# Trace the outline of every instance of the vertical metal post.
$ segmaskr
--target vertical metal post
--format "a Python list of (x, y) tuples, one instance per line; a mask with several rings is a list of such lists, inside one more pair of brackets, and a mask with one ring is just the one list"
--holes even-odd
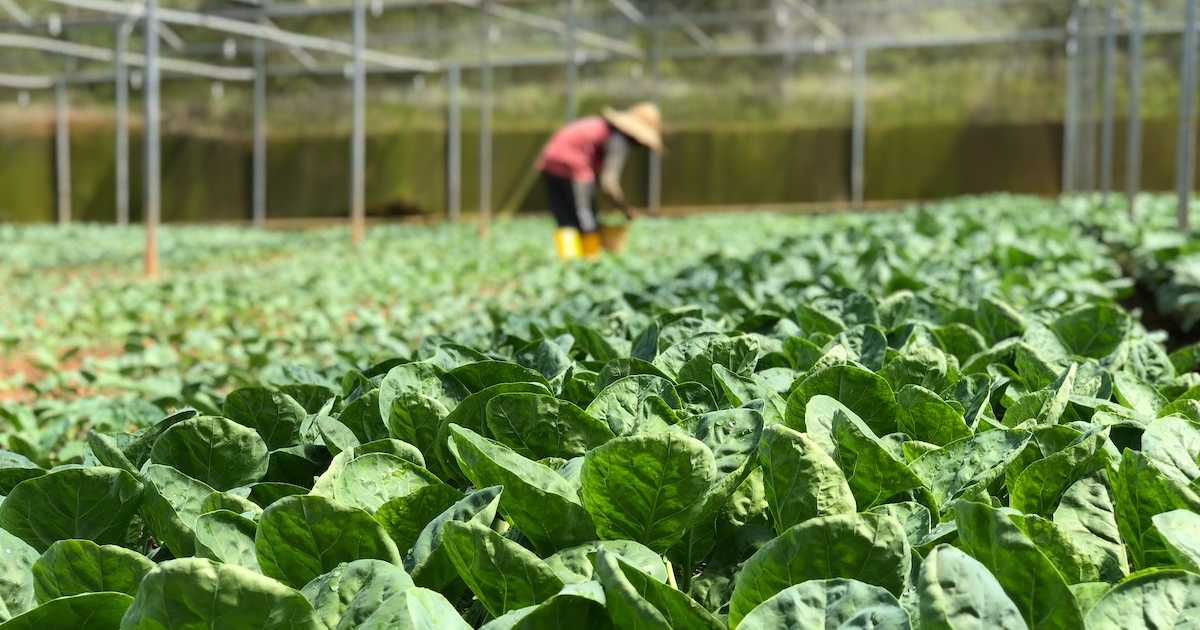
[(366, 82), (363, 52), (366, 42), (366, 31), (365, 0), (353, 0), (353, 88), (351, 156), (351, 220), (352, 242), (357, 245), (363, 240), (365, 233), (365, 96)]
[(1140, 191), (1141, 155), (1142, 132), (1141, 131), (1140, 106), (1142, 87), (1142, 51), (1144, 26), (1142, 8), (1143, 0), (1133, 0), (1132, 19), (1129, 49), (1130, 75), (1127, 144), (1126, 187), (1129, 214), (1132, 219), (1136, 214), (1136, 198)]
[(145, 257), (145, 272), (150, 277), (157, 277), (159, 265), (157, 230), (160, 219), (161, 200), (159, 127), (160, 121), (159, 98), (159, 77), (157, 0), (145, 0), (144, 33), (145, 46), (144, 113), (145, 138), (144, 163), (145, 173), (144, 214), (146, 236)]
[(863, 45), (856, 45), (853, 52), (854, 86), (851, 170), (852, 201), (855, 207), (862, 207), (865, 197), (866, 100), (867, 74), (867, 50)]
[[(654, 4), (654, 11), (650, 21), (650, 29), (651, 45), (649, 57), (649, 70), (652, 100), (658, 101), (661, 93), (661, 73), (660, 66), (662, 54), (663, 37), (661, 28), (657, 22), (662, 13), (660, 9), (660, 1), (656, 0)], [(648, 211), (652, 215), (657, 214), (661, 207), (662, 187), (662, 154), (651, 151), (649, 158), (648, 187), (648, 197), (647, 201)]]
[(128, 225), (130, 200), (129, 179), (128, 89), (129, 88), (127, 67), (125, 61), (129, 38), (133, 25), (133, 21), (124, 21), (116, 27), (116, 44), (114, 56), (115, 84), (115, 115), (116, 119), (115, 144), (115, 207), (117, 224), (123, 226)]
[(578, 113), (577, 87), (578, 79), (577, 52), (577, 27), (579, 4), (579, 0), (567, 0), (567, 25), (565, 34), (567, 59), (566, 72), (566, 118), (569, 122), (577, 117)]
[(491, 36), (490, 0), (481, 0), (480, 71), (479, 178), (479, 191), (480, 233), (485, 235), (490, 228), (491, 210), (493, 141), (492, 136), (492, 109), (493, 71), (490, 54)]
[(1186, 17), (1183, 46), (1183, 61), (1179, 107), (1176, 180), (1178, 201), (1177, 214), (1179, 229), (1185, 230), (1190, 228), (1190, 199), (1192, 190), (1194, 159), (1194, 133), (1192, 119), (1196, 86), (1197, 36), (1197, 8), (1198, 0), (1187, 0)]
[(55, 84), (56, 119), (55, 134), (55, 153), (57, 196), (57, 220), (60, 225), (70, 224), (71, 220), (71, 181), (69, 107), (67, 83), (65, 77), (59, 79)]
[(1077, 132), (1079, 146), (1077, 156), (1079, 167), (1076, 183), (1081, 190), (1092, 192), (1096, 189), (1097, 151), (1097, 94), (1099, 66), (1097, 58), (1097, 29), (1093, 26), (1094, 12), (1092, 7), (1085, 3), (1082, 8), (1081, 34), (1079, 39), (1081, 52), (1080, 59), (1081, 80), (1077, 84), (1080, 94), (1079, 100), (1082, 114)]
[(1063, 129), (1063, 155), (1061, 193), (1066, 194), (1076, 192), (1077, 181), (1076, 181), (1079, 141), (1078, 133), (1080, 102), (1079, 78), (1080, 64), (1080, 43), (1078, 38), (1079, 12), (1076, 8), (1068, 19), (1066, 48), (1067, 62), (1067, 76), (1066, 100)]
[(1102, 204), (1107, 205), (1112, 188), (1113, 168), (1116, 67), (1116, 13), (1115, 0), (1108, 0), (1106, 11), (1106, 19), (1103, 64), (1103, 87), (1101, 143), (1100, 186), (1102, 193)]
[[(261, 37), (254, 41), (253, 56), (255, 75), (253, 90), (254, 111), (253, 120), (252, 189), (252, 213), (253, 225), (258, 228), (264, 227), (266, 218), (267, 187), (266, 100), (267, 79), (266, 56), (266, 43)], [(260, 25), (265, 25), (265, 12), (260, 8), (258, 20)]]
[(461, 68), (456, 64), (449, 66), (447, 74), (448, 108), (447, 167), (447, 192), (449, 220), (456, 223), (460, 218), (462, 203), (462, 133), (461, 110)]

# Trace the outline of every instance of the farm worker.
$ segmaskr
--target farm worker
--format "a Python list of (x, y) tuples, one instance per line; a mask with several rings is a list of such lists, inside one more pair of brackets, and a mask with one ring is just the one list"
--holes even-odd
[(555, 234), (555, 246), (561, 259), (598, 256), (603, 246), (596, 206), (596, 179), (607, 197), (631, 220), (637, 215), (626, 200), (620, 184), (620, 174), (633, 147), (641, 147), (656, 152), (662, 152), (661, 117), (658, 107), (652, 103), (641, 103), (624, 110), (606, 108), (601, 116), (591, 116), (569, 123), (554, 134), (543, 148), (537, 163), (546, 185), (551, 209), (558, 227)]

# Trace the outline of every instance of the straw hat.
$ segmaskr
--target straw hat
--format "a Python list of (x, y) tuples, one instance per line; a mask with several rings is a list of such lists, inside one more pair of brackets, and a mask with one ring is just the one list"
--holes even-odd
[(641, 144), (656, 152), (662, 152), (663, 146), (661, 131), (661, 115), (657, 106), (649, 102), (643, 102), (635, 105), (625, 110), (618, 110), (611, 108), (605, 108), (603, 115), (612, 125)]

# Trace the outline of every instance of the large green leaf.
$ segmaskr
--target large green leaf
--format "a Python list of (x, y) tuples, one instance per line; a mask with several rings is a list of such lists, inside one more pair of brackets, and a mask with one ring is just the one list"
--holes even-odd
[(930, 490), (938, 508), (942, 508), (972, 488), (984, 488), (1003, 476), (1007, 466), (1013, 462), (1029, 442), (1031, 435), (1023, 431), (1011, 431), (993, 430), (958, 440), (942, 448), (926, 453), (912, 463), (911, 468)]
[(31, 567), (37, 599), (41, 604), (60, 597), (96, 592), (117, 592), (134, 595), (142, 578), (154, 567), (154, 563), (137, 552), (113, 545), (99, 545), (87, 540), (62, 540), (53, 544)]
[(961, 501), (956, 504), (956, 518), (960, 545), (994, 575), (1031, 628), (1049, 628), (1076, 629), (1082, 626), (1082, 614), (1066, 582), (1055, 566), (1028, 536), (1011, 519), (1010, 512), (971, 501)]
[(239, 566), (257, 572), (262, 572), (257, 558), (256, 541), (256, 525), (254, 521), (239, 514), (223, 509), (203, 513), (197, 518), (193, 528), (195, 537), (197, 556), (204, 557)]
[(295, 444), (299, 439), (300, 429), (308, 414), (302, 405), (286, 394), (260, 387), (247, 387), (233, 391), (226, 397), (222, 409), (222, 415), (257, 431), (270, 449), (277, 449)]
[(146, 484), (141, 514), (150, 532), (177, 557), (194, 555), (194, 525), (203, 510), (204, 501), (215, 491), (208, 485), (193, 479), (169, 466), (152, 464), (147, 466), (143, 474)]
[(1020, 335), (1025, 330), (1025, 322), (1019, 313), (1010, 305), (998, 299), (990, 297), (984, 297), (979, 301), (975, 315), (975, 328), (981, 332), (989, 342), (994, 344), (1009, 337)]
[[(786, 400), (766, 382), (761, 372), (748, 377), (737, 374), (720, 365), (713, 365), (713, 380), (723, 391), (728, 404), (734, 407), (741, 407), (752, 401), (760, 400), (764, 402), (763, 413), (765, 424), (784, 423), (786, 415)], [(790, 370), (784, 373), (788, 375), (786, 387), (790, 388), (793, 377)]]
[(390, 500), (408, 495), (426, 486), (445, 484), (433, 474), (409, 461), (388, 453), (368, 453), (354, 457), (338, 469), (329, 471), (320, 477), (314, 485), (312, 494), (326, 497), (345, 506), (357, 508), (373, 513)]
[(518, 364), (504, 361), (487, 360), (460, 366), (448, 372), (448, 376), (464, 386), (470, 393), (478, 392), (495, 385), (507, 383), (536, 383), (549, 388), (549, 384), (543, 375), (536, 371)]
[(735, 626), (757, 606), (785, 588), (811, 580), (834, 578), (847, 578), (882, 587), (897, 596), (903, 593), (908, 580), (912, 562), (911, 551), (904, 530), (898, 521), (890, 515), (867, 513), (813, 518), (793, 527), (760, 548), (746, 562), (738, 576), (730, 607), (730, 623)]
[(1142, 435), (1142, 451), (1155, 467), (1170, 477), (1184, 484), (1190, 484), (1200, 479), (1200, 425), (1182, 418), (1170, 416), (1151, 421)]
[(835, 445), (834, 459), (842, 471), (860, 509), (872, 507), (898, 494), (922, 486), (922, 480), (908, 465), (887, 448), (886, 444), (874, 435), (869, 427), (855, 416), (844, 413), (839, 410), (833, 415), (832, 434)]
[[(476, 487), (503, 486), (504, 493), (500, 503), (500, 511), (538, 547), (548, 551), (586, 542), (596, 538), (595, 530), (590, 517), (579, 500), (574, 487), (554, 470), (520, 456), (507, 447), (482, 437), (470, 430), (453, 424), (450, 428), (451, 450), (460, 467)], [(556, 515), (553, 519), (544, 518), (547, 513)]]
[(589, 415), (572, 403), (548, 395), (528, 393), (503, 393), (491, 399), (487, 404), (485, 412), (487, 427), (496, 440), (506, 445), (522, 456), (533, 459), (552, 457), (569, 458), (584, 455), (587, 451), (612, 439), (614, 435), (608, 424)]
[(1111, 486), (1117, 524), (1128, 554), (1131, 568), (1138, 569), (1170, 564), (1174, 561), (1165, 543), (1154, 527), (1152, 519), (1155, 515), (1179, 509), (1200, 510), (1200, 498), (1196, 493), (1160, 471), (1145, 454), (1126, 449), (1118, 467), (1109, 466), (1108, 477)]
[(360, 441), (350, 428), (328, 415), (321, 414), (314, 417), (313, 420), (321, 437), (321, 441), (332, 455), (360, 446)]
[(1079, 480), (1070, 486), (1063, 495), (1053, 515), (1054, 522), (1076, 549), (1088, 557), (1090, 562), (1100, 568), (1101, 576), (1108, 581), (1116, 581), (1124, 577), (1129, 571), (1129, 563), (1126, 549), (1122, 541), (1116, 518), (1114, 505), (1108, 489), (1101, 478), (1094, 476)]
[(1200, 514), (1189, 510), (1175, 510), (1154, 515), (1152, 519), (1155, 528), (1165, 543), (1168, 551), (1178, 565), (1194, 573), (1200, 574)]
[(264, 630), (316, 630), (323, 627), (314, 616), (313, 608), (301, 593), (278, 582), (240, 567), (197, 558), (185, 558), (162, 563), (145, 577), (121, 625), (122, 630), (181, 630), (193, 628), (254, 628)]
[(264, 574), (293, 586), (302, 586), (341, 563), (366, 558), (375, 558), (398, 564), (401, 560), (398, 551), (382, 526), (365, 511), (338, 504), (324, 497), (309, 495), (298, 495), (282, 499), (264, 510), (257, 529), (255, 541), (258, 560)]
[(1061, 315), (1050, 326), (1070, 351), (1076, 355), (1100, 359), (1112, 353), (1126, 337), (1131, 326), (1131, 319), (1128, 313), (1116, 305), (1099, 303), (1080, 307)]
[(934, 392), (918, 385), (905, 385), (896, 394), (899, 409), (897, 416), (898, 429), (914, 439), (941, 446), (972, 435), (971, 429), (967, 425), (960, 410), (956, 409)]
[(1200, 617), (1200, 576), (1188, 572), (1173, 570), (1155, 570), (1136, 574), (1105, 593), (1088, 612), (1085, 625), (1090, 629), (1118, 628), (1122, 630), (1152, 630), (1193, 628)]
[(602, 549), (612, 554), (620, 555), (622, 559), (641, 571), (663, 582), (667, 581), (667, 570), (662, 557), (644, 545), (631, 540), (601, 540), (561, 550), (544, 560), (566, 584), (585, 582), (594, 579), (596, 554)]
[(267, 471), (267, 446), (258, 433), (229, 419), (211, 416), (200, 416), (177, 423), (162, 433), (151, 449), (151, 462), (169, 466), (218, 490), (225, 490), (260, 480)]
[(776, 532), (781, 533), (793, 526), (814, 517), (857, 512), (855, 500), (842, 472), (832, 458), (807, 436), (781, 425), (773, 425), (765, 429), (759, 447), (759, 461), (763, 470), (763, 481), (766, 499), (769, 504)]
[(445, 526), (452, 522), (465, 522), (489, 526), (495, 519), (503, 488), (498, 485), (478, 490), (459, 500), (426, 523), (405, 556), (405, 566), (411, 571), (417, 584), (426, 587), (442, 590), (457, 579), (457, 573), (442, 544)]
[(430, 362), (422, 361), (402, 364), (391, 368), (380, 382), (379, 391), (379, 410), (384, 421), (390, 425), (390, 415), (395, 408), (395, 402), (398, 398), (409, 397), (425, 397), (436, 401), (444, 407), (451, 408), (470, 391), (478, 391), (467, 381), (467, 375), (477, 372), (484, 373), (488, 371), (479, 367), (492, 362), (483, 362), (462, 367), (462, 378), (455, 377), (459, 370), (444, 373), (439, 367)]
[(430, 464), (430, 469), (436, 471), (445, 470), (444, 478), (466, 479), (458, 468), (456, 462), (447, 449), (450, 425), (458, 425), (469, 429), (483, 436), (491, 435), (486, 422), (486, 407), (492, 398), (505, 393), (528, 393), (549, 395), (550, 391), (545, 385), (538, 383), (501, 383), (470, 394), (454, 407), (439, 425), (435, 443), (433, 460)]
[(641, 571), (623, 560), (620, 556), (602, 548), (596, 555), (596, 574), (604, 590), (610, 616), (617, 628), (652, 628), (665, 630), (678, 629), (701, 629), (718, 630), (724, 627), (722, 623), (698, 603), (687, 595)]
[(379, 389), (373, 389), (347, 404), (336, 419), (347, 427), (361, 443), (365, 443), (390, 437), (390, 433), (379, 408)]
[(337, 565), (330, 571), (315, 578), (300, 590), (312, 605), (318, 622), (326, 628), (352, 630), (358, 627), (391, 596), (414, 586), (413, 580), (401, 567), (381, 560), (371, 559), (363, 559)]
[(122, 619), (130, 607), (133, 598), (125, 593), (109, 592), (98, 592), (66, 596), (51, 600), (8, 620), (0, 625), (1, 630), (46, 630), (50, 628), (60, 628), (74, 630), (109, 630), (130, 627), (123, 624)]
[(734, 337), (718, 334), (703, 334), (689, 337), (671, 345), (653, 360), (653, 365), (677, 382), (693, 381), (702, 383), (715, 393), (721, 390), (714, 388), (711, 381), (712, 365), (721, 365), (735, 373), (747, 375), (753, 371), (758, 355), (758, 344), (750, 335), (741, 335)]
[(20, 482), (0, 504), (0, 527), (15, 535), (40, 551), (44, 551), (55, 541), (75, 538), (92, 540), (101, 544), (123, 542), (127, 529), (141, 502), (143, 486), (133, 475), (121, 469), (99, 466), (83, 468), (63, 468)]
[(718, 471), (723, 474), (732, 472), (740, 468), (747, 460), (755, 455), (765, 422), (764, 415), (754, 408), (737, 408), (720, 410), (693, 416), (675, 426), (675, 429), (685, 432), (705, 444), (713, 454)]
[(673, 545), (700, 514), (707, 494), (717, 479), (715, 461), (710, 450), (694, 438), (669, 432), (628, 436), (615, 439), (588, 453), (583, 464), (581, 499), (596, 525), (596, 531), (602, 538), (634, 540), (660, 552)]
[(45, 470), (25, 456), (5, 450), (0, 450), (0, 496), (8, 494), (16, 484), (24, 480), (44, 474)]
[(885, 589), (850, 579), (835, 578), (808, 581), (788, 587), (761, 603), (742, 619), (736, 627), (746, 630), (772, 630), (780, 628), (884, 628), (907, 630), (910, 626), (908, 616), (895, 597)]
[(435, 518), (463, 498), (463, 494), (457, 490), (444, 484), (438, 483), (420, 487), (407, 494), (391, 499), (377, 509), (374, 514), (375, 519), (381, 523), (399, 550), (403, 553), (411, 549), (424, 527)]
[(1075, 545), (1074, 540), (1070, 537), (1051, 520), (1039, 515), (1014, 513), (1009, 519), (1035, 544), (1045, 557), (1051, 561), (1070, 587), (1080, 583), (1095, 582), (1101, 580), (1101, 563), (1093, 562), (1093, 557), (1083, 549)]
[(538, 604), (558, 592), (564, 585), (551, 567), (530, 551), (503, 537), (484, 525), (456, 521), (447, 523), (444, 529), (442, 544), (459, 575), (479, 600), (494, 617), (516, 609)]
[(414, 445), (421, 451), (426, 458), (431, 459), (435, 456), (436, 441), (439, 429), (449, 415), (449, 411), (454, 403), (444, 403), (432, 397), (411, 392), (398, 392), (392, 400), (392, 407), (387, 419), (387, 425), (391, 436)]
[(439, 593), (424, 588), (414, 587), (398, 592), (387, 599), (359, 626), (357, 630), (471, 630), (471, 626), (465, 622), (451, 603)]
[(674, 423), (677, 419), (673, 411), (682, 408), (683, 402), (674, 384), (665, 378), (646, 374), (638, 374), (622, 378), (604, 388), (588, 406), (585, 412), (590, 416), (605, 421), (615, 435), (622, 436), (640, 432), (659, 431)]
[(39, 558), (38, 551), (22, 540), (4, 529), (0, 529), (0, 612), (6, 611), (12, 615), (17, 615), (31, 608), (36, 604), (34, 577), (30, 569)]
[(804, 424), (793, 422), (793, 418), (802, 419), (809, 400), (817, 395), (827, 395), (841, 403), (858, 415), (875, 434), (880, 435), (891, 433), (897, 430), (897, 415), (900, 409), (891, 387), (884, 378), (860, 366), (849, 363), (827, 367), (811, 373), (798, 384), (787, 398), (787, 413), (789, 427), (798, 428)]
[(1025, 630), (1028, 626), (1017, 607), (1008, 596), (999, 582), (983, 564), (955, 547), (941, 544), (930, 551), (922, 563), (917, 586), (920, 616), (920, 627), (924, 630), (972, 630), (986, 628), (1005, 630)]
[(1082, 440), (1031, 464), (1022, 471), (1009, 489), (1011, 506), (1023, 512), (1048, 516), (1053, 513), (1063, 495), (1073, 483), (1103, 468), (1108, 455), (1103, 449), (1107, 435), (1107, 431), (1090, 435)]
[(564, 589), (540, 604), (515, 610), (498, 617), (480, 628), (480, 630), (559, 630), (565, 628), (573, 630), (605, 630), (612, 627), (607, 609), (604, 592), (598, 582), (591, 581), (583, 583), (567, 585)]

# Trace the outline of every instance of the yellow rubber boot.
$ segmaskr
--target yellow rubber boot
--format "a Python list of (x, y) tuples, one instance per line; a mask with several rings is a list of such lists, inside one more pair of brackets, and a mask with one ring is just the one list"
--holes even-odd
[(582, 250), (581, 237), (579, 231), (575, 228), (558, 228), (555, 232), (554, 237), (556, 252), (561, 260), (570, 260), (579, 258), (582, 254)]
[(583, 256), (587, 258), (596, 258), (603, 250), (603, 239), (599, 232), (582, 234), (581, 239)]

